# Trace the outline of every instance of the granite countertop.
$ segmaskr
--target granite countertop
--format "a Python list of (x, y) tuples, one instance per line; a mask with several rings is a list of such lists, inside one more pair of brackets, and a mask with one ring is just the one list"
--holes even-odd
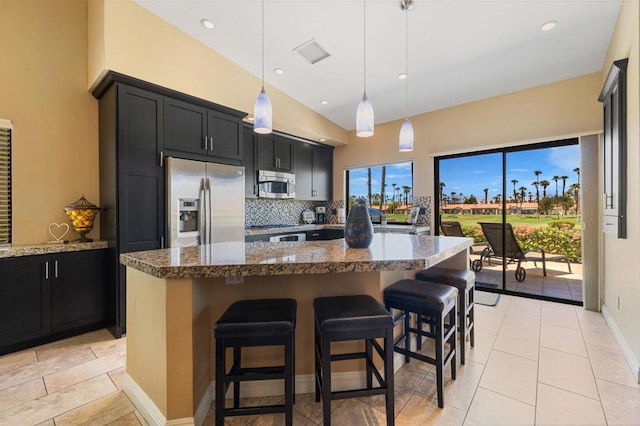
[(326, 241), (269, 243), (265, 242), (246, 243), (242, 242), (222, 243), (191, 247), (183, 247), (122, 254), (120, 260), (122, 264), (159, 278), (187, 278), (329, 273), (407, 270), (425, 269), (459, 252), (472, 245), (472, 238), (440, 237), (424, 235), (388, 233), (375, 234), (371, 246), (366, 249), (353, 249), (348, 247), (343, 239)]
[[(253, 227), (245, 229), (245, 236), (291, 233), (327, 229), (343, 229), (345, 225), (343, 224), (309, 224), (307, 225), (295, 225), (280, 227)], [(384, 226), (378, 224), (374, 224), (374, 232), (417, 234), (430, 232), (430, 227), (425, 225), (395, 225), (391, 224)]]
[(88, 250), (107, 248), (108, 244), (107, 241), (93, 241), (95, 242), (79, 243), (74, 242), (68, 243), (44, 244), (36, 245), (14, 246), (0, 249), (0, 258), (9, 258), (36, 255), (41, 255)]

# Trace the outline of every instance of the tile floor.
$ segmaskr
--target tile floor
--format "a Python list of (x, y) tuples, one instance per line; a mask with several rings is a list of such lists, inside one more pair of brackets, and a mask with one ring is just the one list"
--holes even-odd
[[(567, 264), (559, 262), (547, 262), (547, 276), (545, 277), (540, 263), (536, 266), (531, 262), (526, 262), (521, 265), (526, 269), (526, 279), (522, 282), (518, 282), (515, 278), (515, 264), (507, 264), (506, 289), (512, 291), (573, 301), (583, 302), (582, 281), (582, 264), (571, 263), (572, 274), (568, 272)], [(477, 283), (485, 283), (494, 288), (502, 286), (502, 266), (495, 261), (490, 265), (483, 261), (483, 269), (476, 273)], [(479, 258), (477, 255), (472, 258)], [(479, 288), (483, 284), (478, 284)]]
[[(402, 367), (396, 375), (396, 425), (450, 425), (640, 425), (640, 386), (636, 382), (601, 315), (578, 307), (503, 295), (496, 307), (477, 305), (476, 346), (469, 350), (466, 366), (459, 368), (457, 381), (448, 381), (445, 392), (445, 409), (437, 408), (433, 369), (415, 360)], [(125, 363), (126, 339), (114, 340), (106, 330), (100, 330), (62, 341), (0, 357), (0, 425), (79, 425), (138, 425), (146, 423), (121, 389)], [(334, 401), (332, 420), (336, 426), (384, 425), (386, 421), (382, 396), (368, 398)], [(321, 408), (310, 393), (296, 397), (294, 425), (321, 424)], [(230, 425), (284, 425), (283, 415), (231, 418)], [(253, 398), (247, 404), (263, 404), (267, 398)], [(211, 409), (205, 423), (213, 425), (214, 413)]]

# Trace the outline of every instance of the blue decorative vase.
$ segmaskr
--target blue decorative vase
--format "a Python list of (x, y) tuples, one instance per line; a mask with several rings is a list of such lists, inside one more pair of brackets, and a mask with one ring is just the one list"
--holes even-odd
[(344, 230), (344, 237), (348, 246), (352, 248), (368, 248), (372, 241), (374, 232), (371, 220), (365, 201), (359, 198), (350, 208)]

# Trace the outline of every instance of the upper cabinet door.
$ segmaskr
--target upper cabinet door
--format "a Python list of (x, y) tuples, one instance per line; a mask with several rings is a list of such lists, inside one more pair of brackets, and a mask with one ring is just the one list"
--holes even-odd
[(121, 167), (129, 168), (148, 167), (159, 167), (159, 154), (162, 149), (162, 132), (163, 96), (141, 89), (124, 85), (118, 85), (118, 123), (119, 157)]
[(242, 127), (241, 120), (215, 111), (209, 110), (208, 115), (207, 135), (209, 139), (209, 155), (220, 158), (241, 161), (243, 157), (242, 140)]
[(257, 139), (257, 146), (258, 164), (257, 168), (260, 170), (269, 170), (289, 172), (293, 171), (293, 142), (276, 135), (260, 135)]
[(207, 118), (208, 110), (202, 107), (170, 98), (165, 96), (164, 101), (164, 148), (167, 150), (206, 155), (209, 149), (210, 142), (207, 136)]
[(332, 179), (333, 175), (333, 150), (319, 147), (315, 147), (313, 153), (313, 192), (314, 200), (328, 201), (332, 201), (332, 187), (333, 183)]
[(283, 171), (293, 171), (293, 160), (294, 156), (293, 149), (293, 141), (285, 139), (281, 137), (276, 137), (274, 140), (274, 152), (276, 163), (276, 169)]
[(313, 159), (313, 148), (311, 145), (302, 143), (296, 143), (295, 148), (295, 185), (295, 198), (299, 200), (313, 200), (313, 183), (312, 177)]

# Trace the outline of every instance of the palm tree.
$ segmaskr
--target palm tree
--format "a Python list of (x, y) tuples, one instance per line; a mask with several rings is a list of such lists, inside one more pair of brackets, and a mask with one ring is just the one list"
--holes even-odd
[(555, 197), (556, 211), (558, 215), (558, 219), (559, 218), (558, 199), (558, 181), (560, 178), (560, 177), (556, 175), (557, 176), (553, 176), (552, 180), (554, 180), (555, 184)]
[[(535, 170), (534, 173), (534, 174), (536, 177), (536, 183), (532, 185), (534, 185), (536, 189), (536, 201), (539, 206), (539, 204), (540, 200), (539, 193), (539, 177), (542, 173), (543, 172), (539, 170)], [(539, 220), (539, 207), (537, 209), (537, 217)]]
[(372, 181), (371, 168), (367, 168), (367, 181), (368, 201), (370, 207), (372, 204), (372, 189), (371, 184), (372, 186)]
[(546, 180), (541, 180), (539, 184), (543, 187), (543, 198), (545, 198), (547, 197), (546, 193), (546, 189), (549, 185), (550, 187), (550, 182)]
[[(564, 202), (565, 192), (566, 182), (566, 181), (569, 177), (564, 175), (559, 178), (562, 180), (562, 198)], [(566, 208), (564, 203), (563, 204), (563, 212), (566, 216)]]
[(404, 201), (405, 206), (408, 206), (408, 195), (410, 192), (412, 187), (405, 185), (403, 186), (402, 187), (405, 198), (405, 203)]
[(391, 186), (393, 187), (392, 198), (393, 196), (392, 201), (393, 202), (395, 202), (395, 198), (396, 188), (397, 184), (396, 183), (392, 183)]
[(382, 166), (381, 175), (381, 207), (380, 205), (381, 215), (384, 210), (383, 208), (386, 201), (385, 190), (385, 189), (387, 185), (385, 181), (386, 179), (386, 166)]
[(440, 204), (442, 205), (444, 200), (443, 199), (443, 188), (447, 185), (443, 182), (441, 182), (439, 183), (440, 191)]
[(525, 200), (525, 196), (527, 188), (523, 186), (522, 186), (517, 189), (520, 191), (520, 209), (519, 216), (522, 212), (523, 204)]
[(451, 193), (451, 200), (454, 205), (456, 203), (456, 199), (455, 198), (456, 193), (457, 192), (453, 191)]
[(488, 202), (488, 194), (489, 188), (484, 188), (483, 190), (485, 194), (484, 203), (487, 204)]
[(580, 169), (581, 168), (577, 167), (572, 170), (572, 171), (576, 173), (577, 175), (578, 185), (580, 181)]
[(516, 185), (519, 181), (515, 179), (512, 179), (511, 182), (512, 183), (514, 187), (513, 186), (513, 191), (514, 201), (517, 201), (517, 198)]
[(463, 205), (464, 201), (463, 193), (459, 193), (459, 201), (461, 205), (462, 203)]
[(396, 196), (398, 200), (396, 204), (396, 209), (401, 202), (401, 198), (399, 197), (399, 193), (401, 189), (400, 187), (395, 187), (397, 188), (394, 188), (395, 195), (394, 196), (394, 200)]

